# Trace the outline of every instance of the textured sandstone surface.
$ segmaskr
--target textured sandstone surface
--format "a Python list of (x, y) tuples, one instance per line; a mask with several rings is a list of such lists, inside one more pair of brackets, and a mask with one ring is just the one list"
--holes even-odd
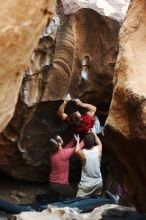
[[(60, 4), (58, 14), (53, 19), (42, 35), (30, 61), (29, 67), (25, 72), (25, 76), (22, 85), (19, 100), (18, 100), (14, 116), (5, 130), (1, 133), (0, 144), (0, 154), (1, 168), (14, 177), (22, 179), (41, 181), (48, 179), (48, 161), (49, 147), (47, 143), (51, 135), (61, 131), (64, 136), (66, 141), (69, 139), (70, 135), (66, 126), (56, 115), (58, 107), (65, 95), (69, 92), (73, 98), (78, 97), (85, 101), (95, 104), (99, 108), (97, 113), (104, 117), (108, 114), (108, 110), (111, 100), (113, 84), (112, 83), (114, 68), (118, 51), (118, 35), (120, 26), (118, 22), (110, 18), (102, 16), (91, 9), (82, 9), (73, 14), (64, 15), (63, 8)], [(76, 179), (78, 168), (78, 163), (75, 163), (71, 172)], [(72, 102), (66, 111), (72, 111), (75, 107)], [(87, 81), (83, 76), (83, 71), (87, 71)], [(88, 57), (87, 66), (83, 66), (86, 61), (85, 57)]]
[[(5, 1), (1, 4), (2, 12), (0, 15), (0, 48), (1, 58), (0, 62), (1, 66), (0, 75), (0, 102), (1, 106), (0, 115), (0, 130), (4, 130), (0, 135), (0, 168), (12, 176), (21, 179), (33, 180), (40, 181), (47, 180), (49, 167), (48, 160), (49, 149), (47, 144), (49, 137), (53, 134), (61, 131), (67, 133), (65, 136), (66, 140), (70, 137), (66, 125), (59, 120), (56, 115), (57, 109), (65, 95), (69, 92), (73, 98), (78, 97), (97, 106), (99, 116), (107, 115), (112, 96), (113, 84), (113, 74), (114, 76), (114, 91), (109, 116), (106, 122), (105, 141), (110, 150), (113, 166), (113, 171), (119, 183), (124, 187), (131, 200), (136, 206), (139, 211), (146, 212), (146, 189), (145, 185), (146, 179), (145, 170), (146, 164), (145, 159), (146, 153), (145, 149), (146, 143), (146, 66), (145, 62), (146, 54), (146, 8), (145, 1), (132, 0), (130, 7), (120, 33), (120, 49), (114, 75), (114, 68), (118, 51), (118, 35), (120, 26), (118, 22), (112, 19), (118, 17), (121, 22), (123, 15), (124, 6), (116, 1), (106, 1), (111, 8), (111, 12), (107, 15), (113, 18), (105, 17), (107, 12), (94, 1), (70, 1), (65, 0), (59, 3), (57, 13), (50, 24), (49, 23), (54, 11), (54, 1), (48, 1), (42, 0), (25, 2), (20, 0), (11, 2), (12, 1)], [(47, 21), (48, 25), (39, 40), (40, 34)], [(74, 107), (73, 103), (69, 106), (68, 111), (72, 111)], [(116, 11), (118, 5), (121, 7), (117, 14)], [(77, 176), (76, 170), (72, 171)], [(119, 17), (119, 11), (122, 15)], [(29, 66), (27, 70), (25, 66)], [(14, 109), (15, 113), (13, 117)]]
[[(43, 101), (52, 100), (56, 100), (61, 99), (69, 92), (73, 98), (77, 97), (81, 97), (87, 99), (87, 94), (89, 97), (92, 92), (96, 97), (96, 101), (99, 105), (101, 99), (102, 104), (109, 103), (112, 86), (113, 71), (115, 63), (118, 50), (118, 41), (117, 43), (119, 27), (119, 23), (109, 18), (103, 17), (96, 12), (90, 9), (81, 9), (73, 15), (67, 15), (63, 17), (63, 21), (64, 25), (59, 29), (58, 34), (56, 40), (56, 44), (52, 66), (49, 71), (49, 75), (47, 84), (42, 99)], [(87, 76), (87, 80), (83, 79), (81, 74), (83, 66), (83, 61), (86, 56), (90, 57), (89, 58), (87, 70), (88, 74)], [(105, 79), (103, 84), (103, 78)], [(53, 89), (56, 87), (58, 89)]]
[[(120, 32), (120, 48), (115, 70), (115, 76), (114, 78), (115, 86), (109, 114), (106, 124), (105, 138), (112, 154), (114, 163), (113, 166), (116, 166), (115, 173), (118, 179), (128, 192), (129, 196), (138, 209), (143, 212), (146, 212), (146, 175), (145, 171), (146, 163), (146, 149), (145, 151), (146, 143), (146, 61), (145, 63), (146, 55), (146, 5), (144, 0), (140, 1), (134, 0), (130, 6), (128, 13)], [(119, 168), (122, 175), (119, 176)]]
[(0, 131), (2, 131), (11, 119), (13, 115), (18, 98), (18, 96), (24, 73), (23, 72), (27, 65), (34, 48), (35, 47), (40, 35), (48, 20), (50, 20), (55, 9), (55, 0), (37, 0), (39, 1), (32, 0), (28, 1), (18, 0), (13, 1), (10, 0), (1, 2), (0, 25), (0, 52), (1, 56), (0, 63), (0, 107), (1, 105), (0, 114)]

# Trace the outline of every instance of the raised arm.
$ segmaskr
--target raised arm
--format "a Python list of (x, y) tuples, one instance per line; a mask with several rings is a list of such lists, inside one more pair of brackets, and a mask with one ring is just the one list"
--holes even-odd
[(65, 120), (68, 115), (64, 112), (65, 110), (65, 108), (67, 104), (71, 99), (71, 98), (70, 94), (67, 94), (67, 95), (64, 100), (64, 101), (60, 106), (57, 113), (62, 120)]
[(92, 131), (93, 135), (94, 133), (96, 143), (98, 147), (99, 152), (99, 156), (101, 160), (102, 152), (102, 144), (99, 138), (96, 134), (96, 133)]
[[(74, 134), (74, 139), (72, 139), (63, 149), (65, 159), (66, 158), (70, 158), (72, 156), (76, 149), (76, 147), (79, 147), (81, 150), (84, 146), (85, 145), (83, 139), (79, 144), (80, 139), (78, 134), (77, 136), (75, 135)], [(75, 142), (76, 140), (76, 144), (75, 146)]]
[(60, 106), (57, 113), (62, 120), (65, 120), (68, 115), (64, 112), (65, 110), (65, 108), (67, 104), (69, 101), (70, 100), (64, 100), (64, 101)]
[(89, 111), (87, 112), (92, 118), (94, 116), (96, 111), (96, 107), (93, 105), (86, 103), (84, 103), (78, 99), (75, 100), (75, 101), (78, 106), (82, 107), (87, 109)]
[(85, 142), (83, 142), (79, 143), (79, 136), (78, 134), (76, 141), (77, 139), (77, 142), (75, 148), (75, 153), (79, 158), (80, 159), (83, 166), (85, 165), (86, 161), (85, 155), (84, 154), (82, 150), (82, 149), (84, 145), (82, 146), (79, 145), (82, 143), (82, 144)]
[(70, 148), (74, 147), (75, 143), (75, 139), (74, 138), (72, 139), (68, 142), (64, 148), (67, 148), (65, 149)]

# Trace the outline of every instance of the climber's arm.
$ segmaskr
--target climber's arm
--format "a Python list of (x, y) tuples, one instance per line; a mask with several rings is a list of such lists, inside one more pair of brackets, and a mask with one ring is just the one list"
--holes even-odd
[(96, 107), (93, 105), (86, 103), (84, 103), (78, 99), (75, 100), (75, 101), (78, 106), (82, 107), (87, 109), (89, 111), (87, 112), (92, 118), (94, 116), (96, 111)]
[(62, 120), (65, 120), (68, 115), (64, 112), (65, 110), (65, 108), (69, 100), (64, 100), (64, 101), (60, 106), (57, 113)]

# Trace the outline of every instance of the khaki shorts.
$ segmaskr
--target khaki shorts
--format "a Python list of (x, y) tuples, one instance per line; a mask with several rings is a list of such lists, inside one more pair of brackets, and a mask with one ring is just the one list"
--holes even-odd
[(84, 188), (79, 184), (77, 193), (76, 197), (82, 197), (92, 195), (101, 195), (102, 191), (103, 183), (102, 182), (92, 187)]

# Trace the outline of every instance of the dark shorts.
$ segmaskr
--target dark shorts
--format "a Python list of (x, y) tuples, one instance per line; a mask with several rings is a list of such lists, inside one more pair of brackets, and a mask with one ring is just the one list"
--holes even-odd
[(50, 182), (50, 190), (53, 194), (53, 192), (56, 194), (62, 199), (72, 198), (75, 197), (75, 192), (71, 186), (69, 185), (71, 184), (63, 184)]

